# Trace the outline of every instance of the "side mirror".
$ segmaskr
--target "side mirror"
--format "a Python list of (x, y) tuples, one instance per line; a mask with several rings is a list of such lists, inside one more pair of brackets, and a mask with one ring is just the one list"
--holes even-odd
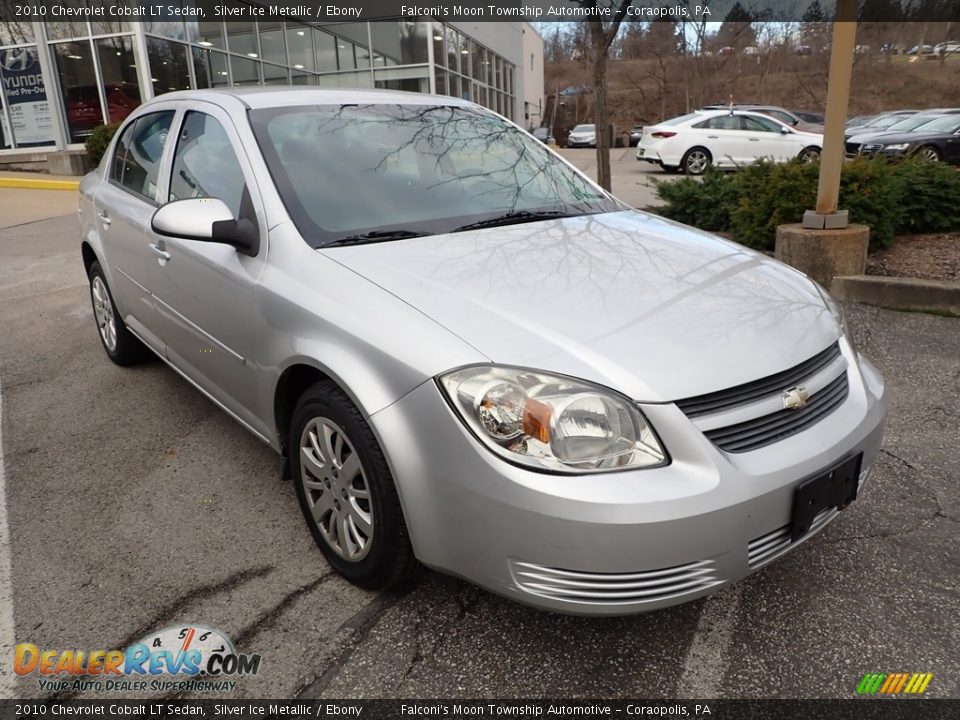
[(780, 132), (781, 135), (793, 134), (789, 128), (785, 127), (781, 127)]
[(151, 220), (151, 227), (154, 232), (160, 235), (197, 241), (221, 243), (233, 246), (237, 251), (254, 257), (259, 252), (259, 234), (256, 224), (245, 218), (236, 220), (227, 205), (221, 200), (214, 198), (192, 198), (168, 203), (157, 210)]

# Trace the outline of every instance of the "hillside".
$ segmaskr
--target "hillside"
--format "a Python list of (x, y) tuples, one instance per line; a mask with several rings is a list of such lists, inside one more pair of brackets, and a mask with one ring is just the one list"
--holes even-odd
[[(827, 56), (773, 56), (681, 57), (657, 57), (633, 60), (610, 60), (608, 76), (610, 114), (619, 133), (635, 123), (648, 124), (710, 103), (727, 102), (732, 93), (734, 101), (773, 104), (795, 109), (823, 112), (827, 81)], [(949, 56), (947, 62), (877, 54), (858, 57), (854, 70), (849, 115), (869, 114), (889, 109), (960, 106), (960, 56)], [(591, 86), (591, 69), (585, 61), (567, 61), (546, 64), (545, 72), (548, 114), (555, 91), (573, 86)], [(565, 129), (579, 122), (592, 122), (593, 95), (559, 96), (557, 125)]]

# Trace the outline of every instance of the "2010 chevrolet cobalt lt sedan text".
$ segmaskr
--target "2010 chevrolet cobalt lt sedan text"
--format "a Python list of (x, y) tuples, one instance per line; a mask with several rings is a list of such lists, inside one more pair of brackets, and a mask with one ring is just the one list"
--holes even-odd
[(879, 449), (886, 406), (883, 379), (852, 345), (837, 305), (805, 275), (729, 241), (628, 208), (606, 193), (531, 136), (488, 110), (454, 98), (378, 91), (238, 89), (173, 93), (142, 105), (119, 129), (101, 164), (81, 185), (82, 251), (102, 345), (113, 362), (127, 366), (152, 351), (255, 435), (287, 458), (306, 523), (330, 564), (351, 582), (372, 589), (396, 583), (420, 562), (533, 606), (571, 613), (624, 615), (692, 600), (746, 575), (808, 539), (854, 500)]

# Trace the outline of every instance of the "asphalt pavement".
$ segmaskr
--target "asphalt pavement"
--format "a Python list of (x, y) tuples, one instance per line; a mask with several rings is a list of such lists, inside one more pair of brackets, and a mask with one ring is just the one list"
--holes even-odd
[[(860, 350), (880, 367), (889, 385), (891, 410), (883, 452), (859, 500), (822, 533), (770, 567), (706, 599), (642, 616), (601, 620), (554, 615), (520, 606), (452, 578), (425, 571), (405, 587), (383, 594), (360, 591), (332, 574), (303, 524), (291, 483), (280, 479), (280, 460), (158, 360), (128, 370), (110, 364), (99, 345), (79, 253), (77, 219), (63, 198), (49, 200), (49, 218), (8, 222), (14, 208), (29, 208), (56, 191), (11, 190), (0, 202), (0, 347), (3, 474), (12, 571), (14, 639), (52, 648), (112, 649), (125, 646), (154, 630), (191, 621), (221, 628), (245, 651), (263, 655), (261, 674), (241, 681), (233, 697), (524, 697), (851, 697), (867, 672), (932, 672), (927, 696), (960, 698), (960, 491), (960, 319), (853, 306), (846, 308)], [(42, 697), (34, 676), (10, 682), (10, 651), (0, 648), (4, 687), (20, 697)]]

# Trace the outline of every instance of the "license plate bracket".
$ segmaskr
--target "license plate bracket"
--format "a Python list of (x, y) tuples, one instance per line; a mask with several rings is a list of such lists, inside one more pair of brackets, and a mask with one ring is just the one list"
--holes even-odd
[(814, 519), (822, 510), (833, 507), (843, 510), (856, 499), (862, 458), (862, 454), (857, 454), (815, 477), (803, 482), (795, 488), (790, 527), (791, 540), (795, 541), (803, 537), (809, 530)]

